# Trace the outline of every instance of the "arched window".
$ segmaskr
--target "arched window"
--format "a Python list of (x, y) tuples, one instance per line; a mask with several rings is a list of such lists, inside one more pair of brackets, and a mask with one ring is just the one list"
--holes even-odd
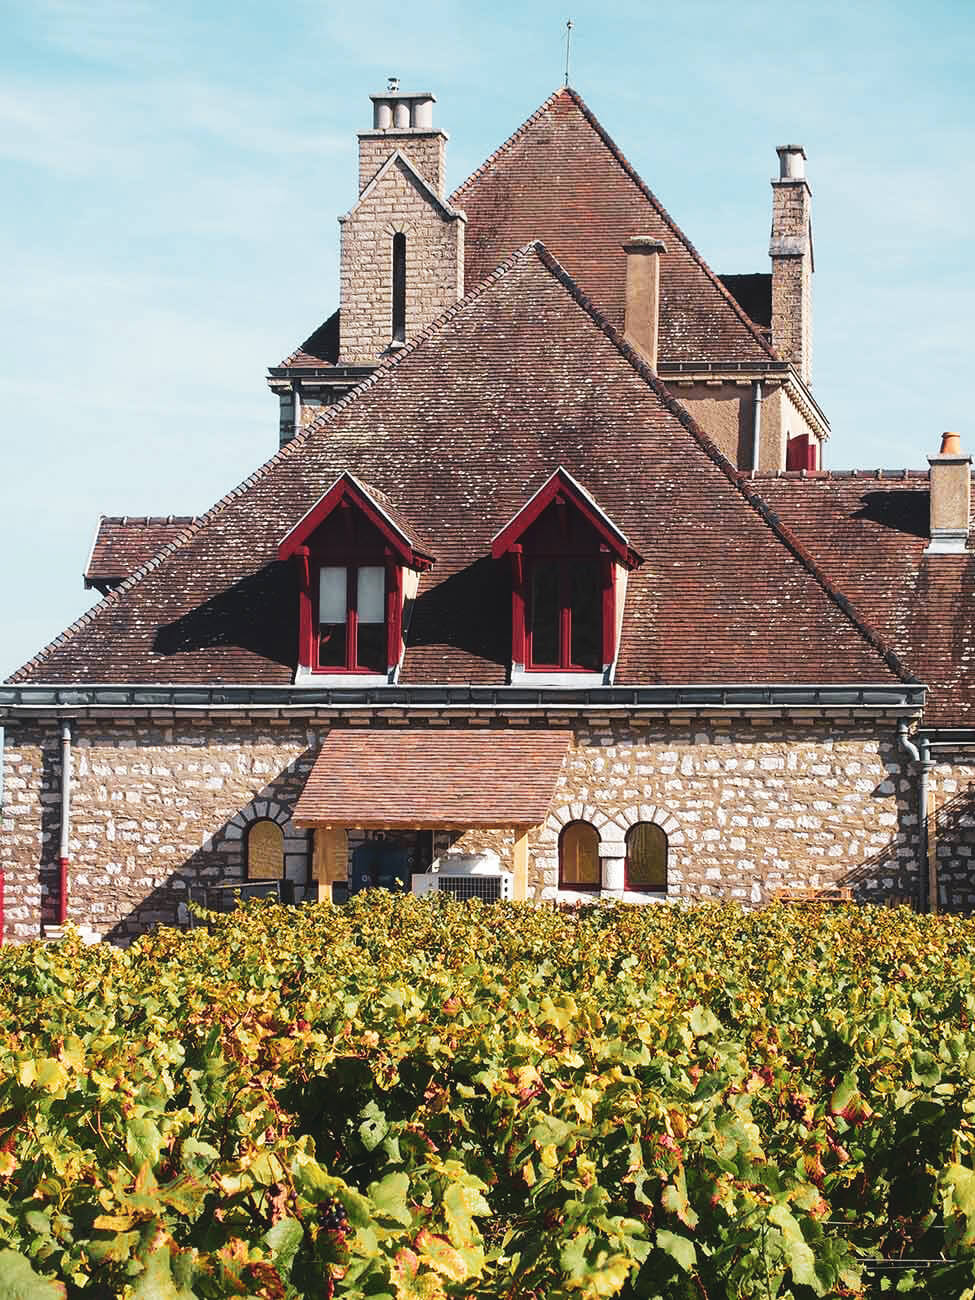
[(248, 831), (246, 846), (247, 878), (251, 880), (282, 879), (284, 875), (284, 836), (281, 827), (269, 818), (253, 822)]
[(405, 343), (406, 335), (406, 236), (402, 232), (393, 235), (392, 248), (392, 342)]
[(639, 822), (630, 828), (626, 837), (625, 889), (642, 892), (667, 892), (668, 838), (661, 826), (649, 822)]
[(598, 853), (599, 839), (598, 832), (589, 822), (573, 821), (564, 826), (559, 839), (559, 888), (572, 890), (599, 891), (601, 883), (600, 861)]

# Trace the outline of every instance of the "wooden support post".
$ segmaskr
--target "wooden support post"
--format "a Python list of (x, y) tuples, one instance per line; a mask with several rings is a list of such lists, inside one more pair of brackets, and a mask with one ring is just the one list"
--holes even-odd
[(927, 821), (927, 858), (928, 880), (928, 910), (930, 914), (936, 915), (939, 911), (938, 870), (937, 855), (937, 801), (933, 791), (929, 795), (929, 801)]
[(332, 883), (347, 879), (347, 831), (343, 828), (315, 828), (314, 833), (313, 866), (313, 877), (317, 884), (319, 902), (332, 902)]
[(514, 827), (515, 839), (513, 853), (513, 868), (512, 897), (514, 901), (526, 901), (528, 896), (528, 835), (530, 827)]

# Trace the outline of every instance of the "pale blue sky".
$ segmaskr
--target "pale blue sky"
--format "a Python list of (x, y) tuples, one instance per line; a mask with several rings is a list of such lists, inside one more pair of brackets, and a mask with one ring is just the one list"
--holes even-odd
[(0, 0), (0, 254), (5, 273), (0, 318), (0, 537), (5, 593), (0, 631), (0, 677), (13, 670), (91, 604), (80, 582), (97, 514), (201, 512), (275, 450), (277, 413), (263, 375), (336, 305), (337, 221), (355, 198), (355, 131), (371, 124), (368, 96), (397, 73), (405, 87), (435, 91), (437, 122), (449, 131), (448, 185), (456, 185), (561, 83), (564, 19), (575, 20), (571, 81), (716, 272), (765, 271), (775, 145), (800, 141), (809, 155), (816, 246), (814, 390), (834, 426), (828, 465), (922, 466), (944, 428), (957, 428), (975, 448), (975, 426), (968, 409), (975, 326), (975, 279), (969, 230), (974, 202), (975, 5), (968, 0), (782, 4), (758, 0), (687, 0), (677, 7), (633, 2), (346, 3), (294, 0), (286, 6), (218, 0)]

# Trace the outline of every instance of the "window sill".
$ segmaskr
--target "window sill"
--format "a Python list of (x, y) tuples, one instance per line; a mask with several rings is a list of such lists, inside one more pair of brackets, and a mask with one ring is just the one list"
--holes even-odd
[(619, 902), (635, 905), (661, 905), (673, 901), (666, 892), (647, 892), (626, 890), (621, 893), (605, 890), (571, 890), (560, 887), (554, 897), (554, 902), (561, 904), (587, 904)]
[(296, 671), (294, 681), (295, 686), (322, 687), (347, 687), (352, 688), (391, 685), (391, 677), (390, 673), (353, 672), (347, 671), (338, 673), (315, 671), (300, 665)]
[(527, 670), (519, 666), (513, 666), (510, 673), (510, 685), (514, 686), (582, 688), (611, 685), (611, 669), (607, 668), (599, 672), (564, 672), (544, 670)]

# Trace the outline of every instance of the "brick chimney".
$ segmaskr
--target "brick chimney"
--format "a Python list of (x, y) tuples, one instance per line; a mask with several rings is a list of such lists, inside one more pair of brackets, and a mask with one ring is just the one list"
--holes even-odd
[(659, 333), (659, 309), (660, 255), (667, 251), (664, 243), (650, 236), (638, 236), (630, 239), (623, 247), (626, 257), (624, 336), (627, 341), (644, 356), (652, 369), (657, 368)]
[(436, 97), (430, 92), (400, 92), (397, 78), (390, 78), (386, 94), (370, 96), (373, 106), (373, 129), (359, 132), (359, 191), (360, 195), (383, 164), (397, 149), (404, 153), (441, 200), (444, 195), (447, 133), (433, 127), (433, 105)]
[(947, 432), (942, 435), (940, 454), (928, 458), (930, 467), (930, 540), (924, 554), (967, 553), (968, 541), (971, 503), (971, 471), (972, 457), (962, 454), (959, 433)]
[(769, 252), (772, 263), (772, 345), (781, 357), (794, 365), (805, 383), (811, 383), (812, 330), (811, 278), (814, 266), (811, 220), (811, 192), (805, 174), (806, 151), (799, 145), (784, 145), (777, 148), (779, 159), (779, 177), (772, 180), (773, 198), (772, 222)]

